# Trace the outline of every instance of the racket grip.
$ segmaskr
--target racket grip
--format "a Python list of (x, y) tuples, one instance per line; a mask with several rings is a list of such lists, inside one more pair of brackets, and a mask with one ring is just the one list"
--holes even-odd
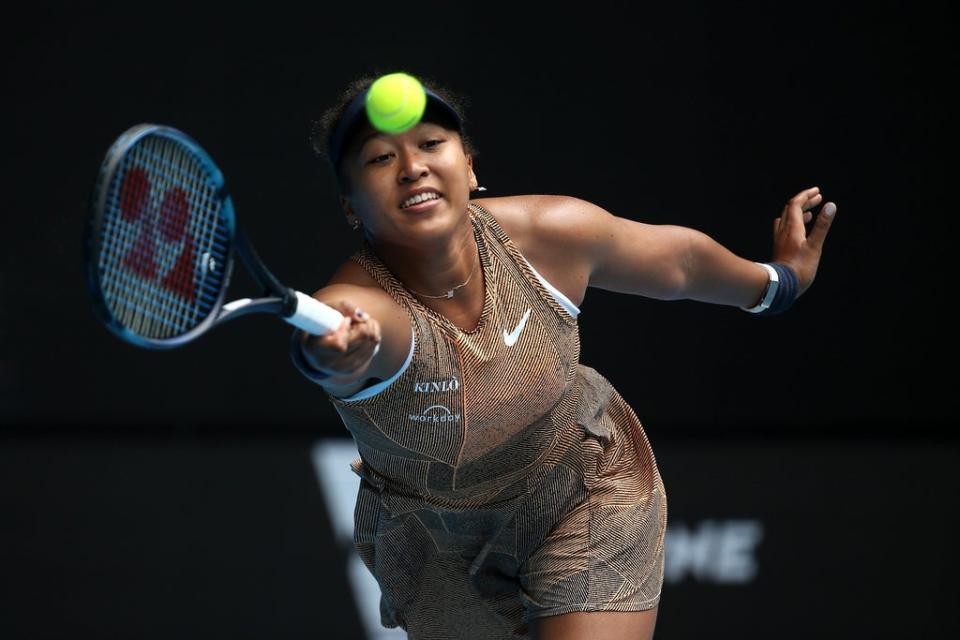
[(335, 309), (299, 291), (294, 291), (297, 299), (297, 305), (293, 314), (284, 318), (289, 323), (310, 334), (317, 335), (323, 335), (337, 328), (343, 320), (343, 315)]

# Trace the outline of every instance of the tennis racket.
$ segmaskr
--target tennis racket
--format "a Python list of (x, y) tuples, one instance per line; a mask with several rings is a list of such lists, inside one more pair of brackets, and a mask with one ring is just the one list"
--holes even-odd
[[(93, 194), (85, 241), (85, 265), (87, 282), (97, 315), (111, 331), (127, 342), (150, 349), (166, 349), (184, 345), (221, 323), (251, 313), (272, 313), (308, 333), (322, 335), (339, 326), (343, 317), (338, 311), (300, 292), (283, 286), (258, 258), (251, 244), (237, 225), (234, 208), (222, 174), (210, 156), (193, 139), (171, 127), (143, 123), (127, 130), (114, 141), (102, 162)], [(263, 291), (262, 296), (224, 302), (236, 255)]]

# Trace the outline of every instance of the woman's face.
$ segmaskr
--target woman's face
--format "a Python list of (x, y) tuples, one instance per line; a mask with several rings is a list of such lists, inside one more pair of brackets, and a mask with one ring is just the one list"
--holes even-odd
[(343, 159), (343, 170), (346, 188), (341, 200), (349, 221), (357, 220), (363, 225), (368, 236), (375, 242), (416, 246), (424, 242), (445, 238), (466, 219), (469, 194), (478, 185), (472, 167), (472, 157), (465, 153), (459, 133), (430, 122), (422, 122), (409, 131), (393, 135), (372, 131), (362, 132)]

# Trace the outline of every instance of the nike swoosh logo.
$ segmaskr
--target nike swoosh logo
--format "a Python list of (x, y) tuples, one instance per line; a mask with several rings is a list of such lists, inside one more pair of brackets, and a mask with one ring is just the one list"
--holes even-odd
[(531, 309), (528, 309), (514, 329), (509, 333), (505, 330), (503, 330), (503, 339), (506, 346), (511, 347), (515, 344), (526, 323), (531, 312)]

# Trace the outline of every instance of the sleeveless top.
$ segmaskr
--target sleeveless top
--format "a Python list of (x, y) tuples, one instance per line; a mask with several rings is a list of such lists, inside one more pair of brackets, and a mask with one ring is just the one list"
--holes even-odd
[(490, 214), (477, 205), (470, 205), (484, 281), (484, 306), (475, 329), (466, 332), (417, 300), (367, 247), (353, 257), (410, 315), (414, 336), (414, 355), (402, 373), (375, 395), (356, 400), (330, 398), (356, 442), (365, 467), (402, 494), (421, 497), (440, 506), (464, 507), (504, 498), (502, 492), (508, 485), (527, 475), (551, 454), (561, 433), (576, 423), (577, 397), (572, 383), (576, 377), (580, 346), (576, 320), (551, 293)]
[[(361, 458), (351, 466), (362, 478), (355, 511), (354, 547), (381, 587), (382, 624), (422, 634), (454, 637), (501, 638), (511, 628), (510, 637), (525, 637), (525, 617), (591, 610), (636, 611), (656, 606), (662, 583), (666, 506), (664, 489), (649, 442), (637, 416), (605, 378), (579, 362), (580, 345), (574, 305), (539, 276), (488, 212), (473, 203), (469, 209), (484, 279), (483, 311), (475, 329), (466, 332), (418, 301), (368, 247), (352, 256), (410, 316), (414, 342), (404, 367), (393, 377), (347, 398), (328, 396), (356, 442)], [(306, 377), (313, 377), (295, 339), (292, 358)]]

